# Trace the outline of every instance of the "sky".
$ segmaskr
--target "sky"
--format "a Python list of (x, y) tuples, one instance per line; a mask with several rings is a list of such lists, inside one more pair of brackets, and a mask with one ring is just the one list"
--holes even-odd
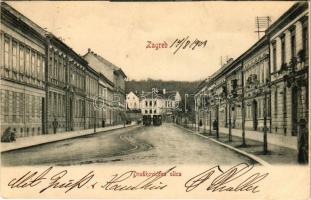
[[(236, 58), (249, 48), (258, 40), (255, 25), (255, 16), (270, 16), (273, 22), (295, 3), (293, 2), (263, 2), (259, 1), (253, 2), (230, 2), (226, 1), (212, 2), (153, 2), (149, 3), (103, 2), (98, 1), (76, 2), (44, 1), (22, 2), (8, 2), (11, 6), (42, 27), (62, 38), (64, 42), (81, 55), (85, 54), (88, 48), (123, 69), (129, 80), (140, 80), (149, 78), (167, 80), (189, 81), (200, 80), (208, 77), (220, 68), (221, 57), (223, 64), (228, 57)], [(189, 48), (179, 49), (177, 53), (173, 54), (175, 49), (168, 47), (177, 39), (182, 39), (188, 36), (191, 42), (196, 40), (207, 41), (206, 46), (196, 47), (193, 51)], [(167, 42), (167, 47), (156, 50), (152, 48), (146, 48), (148, 41), (159, 43)]]

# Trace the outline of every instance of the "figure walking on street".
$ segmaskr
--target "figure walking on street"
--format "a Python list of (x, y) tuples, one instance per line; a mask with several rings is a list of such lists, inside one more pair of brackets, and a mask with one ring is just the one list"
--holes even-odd
[(52, 124), (53, 125), (53, 129), (55, 135), (56, 134), (58, 125), (58, 122), (56, 118), (55, 118)]

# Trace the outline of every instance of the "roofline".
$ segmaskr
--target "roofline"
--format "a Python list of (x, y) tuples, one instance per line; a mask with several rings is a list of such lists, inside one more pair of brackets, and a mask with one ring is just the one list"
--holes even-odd
[(88, 64), (88, 62), (80, 55), (76, 52), (70, 47), (56, 36), (53, 33), (49, 32), (48, 32), (46, 36), (48, 37), (46, 38), (50, 38), (53, 42), (54, 41), (60, 45), (64, 47), (63, 48), (67, 49), (68, 51), (69, 52), (74, 56), (81, 62), (82, 62), (83, 65), (87, 66)]
[(286, 22), (285, 20), (289, 18), (292, 15), (296, 15), (298, 16), (301, 12), (299, 11), (302, 11), (307, 10), (309, 6), (307, 1), (301, 1), (296, 3), (292, 6), (276, 20), (266, 31), (267, 34), (271, 34), (276, 31), (276, 29), (280, 26), (281, 26)]

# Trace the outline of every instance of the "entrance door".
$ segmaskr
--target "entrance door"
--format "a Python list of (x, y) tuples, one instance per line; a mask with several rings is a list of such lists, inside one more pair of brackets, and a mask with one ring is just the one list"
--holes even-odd
[(72, 131), (73, 129), (73, 105), (72, 98), (70, 98), (69, 105), (69, 119), (68, 117), (69, 121), (68, 123), (69, 127), (69, 130)]
[(255, 99), (252, 104), (252, 109), (253, 123), (253, 128), (256, 132), (258, 123), (257, 114), (257, 102)]
[(296, 136), (297, 135), (297, 131), (298, 119), (297, 120), (298, 116), (297, 114), (298, 112), (298, 94), (297, 89), (295, 86), (292, 90), (292, 136)]
[(42, 125), (42, 129), (41, 134), (45, 134), (45, 99), (46, 98), (42, 97), (42, 103), (41, 116), (42, 122), (41, 120)]

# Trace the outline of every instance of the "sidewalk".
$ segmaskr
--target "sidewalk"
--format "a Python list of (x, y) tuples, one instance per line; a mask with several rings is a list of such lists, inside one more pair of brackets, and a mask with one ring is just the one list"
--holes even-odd
[[(292, 136), (269, 133), (268, 131), (267, 136), (268, 144), (278, 145), (279, 146), (292, 149), (295, 150), (297, 150), (297, 138), (296, 136)], [(263, 141), (263, 132), (255, 131), (245, 130), (245, 138), (261, 142)], [(232, 129), (232, 136), (242, 137), (242, 130), (240, 129)], [(227, 128), (220, 127), (219, 130), (219, 132), (225, 134), (229, 134), (229, 129)], [(208, 133), (210, 129), (208, 125), (206, 127), (206, 132)], [(200, 132), (203, 132), (204, 128), (203, 126), (201, 127), (200, 128)], [(192, 127), (191, 123), (188, 127)]]
[[(18, 138), (17, 137), (16, 142), (6, 143), (1, 143), (1, 152), (2, 152), (23, 148), (37, 145), (58, 141), (73, 138), (87, 135), (94, 134), (94, 129), (85, 129), (87, 130), (82, 130), (66, 132), (63, 132), (55, 134), (49, 134), (26, 137)], [(114, 126), (110, 126), (102, 128), (96, 128), (96, 133), (119, 129), (124, 128), (124, 125), (118, 125)], [(132, 124), (130, 125), (126, 125), (125, 128), (128, 127), (136, 126), (136, 124)]]
[[(234, 148), (242, 151), (252, 155), (261, 159), (271, 164), (298, 164), (297, 160), (297, 156), (296, 143), (294, 146), (294, 141), (297, 143), (296, 138), (293, 140), (294, 137), (290, 137), (290, 139), (284, 139), (280, 137), (289, 137), (287, 136), (281, 136), (269, 133), (268, 134), (268, 153), (263, 155), (263, 133), (254, 131), (245, 131), (246, 141), (246, 146), (241, 146), (242, 143), (241, 130), (237, 129), (232, 129), (232, 142), (228, 141), (228, 128), (220, 128), (218, 140), (215, 135), (215, 131), (212, 131), (212, 135), (209, 134), (209, 128), (207, 125), (205, 134), (202, 127), (199, 132), (196, 128), (195, 132), (199, 133), (223, 144), (228, 145)], [(191, 131), (192, 126), (188, 126)]]

